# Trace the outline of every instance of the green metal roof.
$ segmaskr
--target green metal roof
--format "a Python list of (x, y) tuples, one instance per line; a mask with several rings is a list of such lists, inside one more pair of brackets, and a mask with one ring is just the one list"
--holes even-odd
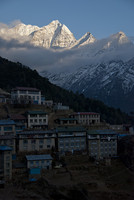
[(92, 135), (93, 134), (98, 134), (96, 135), (100, 134), (105, 135), (103, 134), (107, 135), (112, 134), (110, 135), (115, 134), (116, 134), (118, 133), (114, 131), (109, 129), (106, 129), (102, 130), (88, 130), (87, 133)]
[(48, 114), (46, 112), (42, 111), (27, 111), (28, 114), (40, 114), (38, 115)]
[(58, 132), (78, 132), (83, 131), (83, 132), (87, 130), (83, 127), (78, 127), (76, 126), (72, 127), (74, 126), (70, 127), (57, 127), (56, 130)]
[(59, 120), (66, 121), (76, 121), (78, 119), (72, 118), (59, 118)]

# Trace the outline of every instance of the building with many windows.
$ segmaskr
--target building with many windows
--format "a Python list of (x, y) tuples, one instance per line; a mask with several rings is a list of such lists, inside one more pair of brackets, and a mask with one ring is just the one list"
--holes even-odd
[(28, 151), (27, 152), (33, 151), (37, 151), (52, 150), (50, 149), (55, 148), (55, 140), (56, 134), (55, 136), (55, 131), (22, 131), (24, 132), (19, 132), (17, 135), (17, 150), (20, 152)]
[(57, 127), (56, 130), (57, 137), (56, 140), (56, 147), (59, 152), (71, 152), (73, 153), (75, 151), (85, 151), (87, 150), (86, 139), (86, 130), (82, 127), (71, 126), (73, 127), (68, 126), (70, 127)]
[(12, 178), (12, 151), (11, 147), (6, 146), (4, 145), (0, 145), (0, 180), (8, 180)]
[(36, 88), (24, 87), (15, 87), (17, 88), (13, 88), (11, 92), (11, 100), (13, 104), (41, 104), (41, 91)]
[(0, 135), (14, 135), (15, 137), (16, 133), (15, 126), (15, 122), (12, 120), (6, 119), (8, 120), (0, 120)]
[(99, 124), (100, 122), (100, 114), (99, 113), (89, 112), (80, 112), (76, 113), (71, 114), (71, 117), (75, 118), (76, 120), (77, 118), (78, 123), (84, 125), (88, 125)]
[(47, 154), (43, 155), (28, 155), (26, 156), (27, 164), (27, 168), (30, 169), (36, 168), (36, 169), (40, 168), (41, 169), (51, 169), (52, 167), (52, 161), (53, 157), (52, 159), (51, 155)]
[(27, 115), (27, 120), (28, 128), (40, 128), (44, 129), (44, 128), (48, 127), (48, 114), (46, 112), (42, 111), (29, 111), (25, 114)]
[(109, 158), (116, 156), (117, 156), (117, 133), (115, 131), (111, 130), (90, 130), (87, 132), (88, 146), (88, 150), (89, 156), (98, 160), (100, 159)]

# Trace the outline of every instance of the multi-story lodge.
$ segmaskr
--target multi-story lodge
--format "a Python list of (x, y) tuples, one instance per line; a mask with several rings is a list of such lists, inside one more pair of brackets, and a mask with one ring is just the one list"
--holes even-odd
[(41, 91), (36, 88), (24, 87), (15, 87), (17, 88), (13, 88), (11, 92), (11, 99), (12, 103), (27, 104), (41, 104)]
[(78, 127), (74, 126), (72, 127), (68, 126), (70, 127), (58, 127), (56, 130), (57, 137), (56, 140), (56, 147), (59, 152), (71, 152), (73, 153), (75, 151), (85, 151), (87, 150), (86, 141), (86, 130), (82, 127)]
[(73, 118), (77, 119), (78, 123), (83, 125), (87, 125), (98, 124), (100, 123), (100, 114), (99, 113), (89, 112), (77, 112), (79, 113), (75, 113), (71, 114), (71, 117), (75, 117)]
[(112, 130), (90, 130), (87, 132), (88, 146), (88, 150), (89, 156), (98, 160), (100, 159), (109, 158), (116, 156), (117, 156), (117, 133)]
[(14, 135), (15, 137), (16, 133), (15, 126), (15, 122), (12, 120), (8, 120), (10, 119), (6, 120), (0, 120), (0, 135)]
[(12, 150), (10, 147), (2, 145), (1, 147), (0, 145), (0, 180), (7, 180), (12, 178), (12, 152), (11, 154)]
[(21, 152), (28, 151), (26, 152), (35, 151), (39, 151), (50, 150), (55, 147), (55, 131), (51, 131), (52, 130), (48, 131), (26, 131), (18, 133), (17, 134), (17, 151)]
[(46, 112), (40, 111), (29, 111), (26, 113), (27, 117), (28, 128), (43, 128), (41, 129), (48, 127), (48, 114)]

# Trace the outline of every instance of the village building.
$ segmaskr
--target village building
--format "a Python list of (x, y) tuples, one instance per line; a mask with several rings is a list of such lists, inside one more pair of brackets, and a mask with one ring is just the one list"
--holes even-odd
[(30, 169), (36, 168), (45, 169), (51, 169), (52, 167), (52, 161), (53, 159), (50, 154), (44, 154), (42, 155), (28, 155), (26, 156), (27, 164), (27, 168)]
[(31, 128), (44, 129), (48, 127), (48, 114), (46, 112), (42, 111), (29, 111), (25, 114), (27, 115), (27, 120), (28, 128)]
[(72, 117), (76, 119), (77, 119), (78, 123), (84, 125), (88, 125), (99, 124), (100, 122), (100, 114), (99, 113), (89, 112), (76, 112), (78, 113), (74, 113), (70, 115)]
[(13, 88), (11, 91), (11, 100), (13, 104), (36, 104), (40, 105), (41, 103), (41, 92), (40, 90), (36, 88), (24, 87), (15, 87), (17, 88)]
[(12, 151), (11, 147), (6, 146), (4, 145), (0, 145), (0, 180), (4, 180), (4, 181), (8, 180), (12, 178)]
[(50, 130), (46, 131), (40, 131), (42, 130), (36, 131), (32, 130), (34, 131), (25, 131), (17, 133), (17, 151), (20, 152), (24, 152), (39, 151), (52, 150), (50, 149), (55, 148), (55, 140), (56, 134), (55, 136), (55, 131)]
[(63, 126), (68, 125), (76, 125), (77, 123), (77, 119), (73, 118), (58, 118), (55, 120), (55, 124), (56, 123), (60, 125), (65, 125)]
[(65, 152), (72, 152), (72, 153), (76, 151), (82, 151), (82, 152), (87, 150), (86, 139), (86, 131), (83, 127), (71, 126), (73, 127), (67, 126), (69, 127), (57, 127), (56, 130), (57, 137), (56, 140), (56, 145), (57, 151), (62, 152), (60, 153)]
[(14, 157), (16, 154), (16, 140), (15, 136), (11, 135), (0, 135), (0, 145), (2, 145), (9, 146), (12, 150), (12, 156)]
[(88, 153), (90, 158), (91, 157), (97, 160), (103, 159), (110, 158), (117, 156), (117, 138), (118, 136), (116, 132), (112, 130), (91, 130), (87, 131), (88, 149)]
[(14, 121), (9, 119), (4, 119), (6, 120), (0, 120), (0, 135), (14, 135), (15, 137), (16, 133), (15, 126), (15, 122)]
[(11, 114), (10, 113), (9, 118), (15, 122), (15, 127), (16, 133), (20, 132), (27, 128), (27, 120), (25, 116), (20, 114)]
[(62, 103), (56, 103), (54, 106), (54, 110), (69, 110), (69, 106), (62, 105)]

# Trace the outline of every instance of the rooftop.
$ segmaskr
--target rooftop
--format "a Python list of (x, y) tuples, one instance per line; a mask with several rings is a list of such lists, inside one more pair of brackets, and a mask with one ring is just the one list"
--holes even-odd
[(26, 158), (28, 161), (39, 160), (52, 160), (53, 159), (50, 154), (45, 154), (47, 155), (27, 155)]
[(118, 133), (114, 131), (109, 129), (104, 129), (106, 130), (88, 130), (87, 133), (90, 134), (96, 134), (109, 135), (109, 134), (114, 135), (112, 134), (117, 135)]
[(83, 127), (78, 127), (76, 126), (72, 127), (74, 126), (70, 127), (57, 127), (56, 130), (58, 132), (81, 132), (82, 130), (82, 132), (87, 130)]
[(65, 121), (74, 121), (78, 119), (73, 118), (58, 118), (58, 120)]
[(0, 120), (0, 125), (15, 125), (15, 122), (12, 120), (7, 119), (5, 120)]
[(12, 149), (12, 148), (8, 146), (0, 145), (0, 151), (11, 151)]
[(25, 116), (24, 116), (20, 114), (10, 114), (9, 117), (13, 120), (25, 120), (26, 119)]
[(13, 90), (16, 91), (14, 90), (27, 91), (38, 91), (40, 90), (36, 88), (26, 87), (18, 87), (11, 89)]
[(17, 135), (31, 135), (44, 134), (52, 134), (56, 132), (53, 130), (42, 131), (42, 130), (37, 131), (36, 129), (35, 131), (33, 130), (31, 131), (25, 131), (17, 133)]
[(78, 113), (73, 113), (73, 115), (98, 115), (100, 113), (90, 112), (76, 112)]
[(37, 114), (41, 115), (48, 114), (46, 112), (42, 111), (27, 111), (27, 114)]

